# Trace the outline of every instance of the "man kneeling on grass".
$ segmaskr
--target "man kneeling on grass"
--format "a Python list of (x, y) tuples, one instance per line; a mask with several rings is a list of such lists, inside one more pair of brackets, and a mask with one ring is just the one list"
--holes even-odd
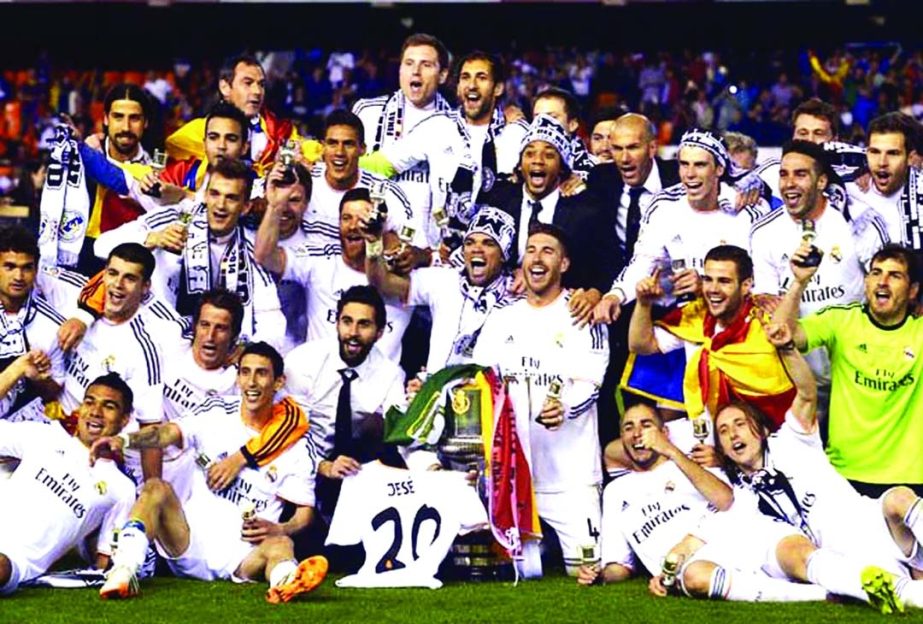
[[(120, 536), (119, 547), (113, 558), (113, 566), (100, 593), (102, 598), (126, 598), (138, 594), (137, 573), (151, 539), (175, 575), (203, 580), (230, 579), (239, 583), (265, 576), (270, 586), (265, 598), (272, 603), (285, 602), (320, 585), (327, 572), (327, 560), (319, 555), (296, 563), (291, 536), (308, 527), (314, 516), (314, 483), (317, 459), (306, 439), (301, 439), (267, 466), (243, 469), (231, 485), (218, 493), (211, 491), (201, 470), (193, 472), (189, 499), (181, 504), (171, 486), (158, 479), (147, 480)], [(284, 384), (282, 357), (267, 343), (253, 343), (244, 349), (238, 368), (239, 397), (228, 402), (210, 401), (186, 418), (141, 430), (133, 434), (102, 438), (93, 445), (91, 455), (131, 448), (193, 447), (200, 464), (234, 453), (272, 419), (274, 397)], [(278, 523), (285, 501), (295, 504), (295, 512), (287, 522)]]

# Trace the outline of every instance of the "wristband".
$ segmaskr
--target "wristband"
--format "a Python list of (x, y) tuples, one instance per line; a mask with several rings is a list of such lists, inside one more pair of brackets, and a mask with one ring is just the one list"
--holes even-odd
[(119, 432), (115, 437), (123, 441), (123, 449), (130, 449), (130, 438), (128, 434), (124, 432)]
[(795, 350), (796, 346), (793, 339), (782, 345), (778, 347), (777, 346), (777, 350), (781, 352), (790, 352)]
[(365, 245), (366, 257), (374, 260), (380, 258), (383, 254), (383, 242), (380, 238), (373, 241), (366, 241)]

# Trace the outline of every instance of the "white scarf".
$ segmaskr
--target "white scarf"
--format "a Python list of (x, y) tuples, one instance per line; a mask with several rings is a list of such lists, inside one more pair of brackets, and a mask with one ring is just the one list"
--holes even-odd
[[(386, 137), (397, 140), (404, 134), (405, 112), (407, 103), (406, 98), (402, 91), (398, 90), (386, 101), (378, 121), (373, 145), (371, 151), (379, 151)], [(437, 92), (435, 100), (435, 112), (451, 111), (451, 105)]]
[[(188, 237), (183, 252), (183, 260), (185, 275), (184, 285), (186, 295), (198, 295), (212, 288), (212, 278), (210, 244), (207, 210), (204, 204), (199, 204), (193, 212), (188, 227)], [(246, 244), (240, 227), (237, 226), (220, 260), (217, 287), (222, 287), (240, 296), (242, 304), (246, 307), (250, 304), (252, 289), (252, 274), (248, 264)]]
[(83, 244), (90, 215), (90, 199), (77, 143), (68, 127), (57, 126), (41, 198), (40, 211), (39, 244), (40, 254), (47, 265), (73, 266), (77, 264)]

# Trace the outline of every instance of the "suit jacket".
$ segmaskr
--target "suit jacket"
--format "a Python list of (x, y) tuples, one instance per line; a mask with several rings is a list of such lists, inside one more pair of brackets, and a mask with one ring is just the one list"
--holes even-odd
[[(624, 185), (620, 172), (614, 163), (604, 163), (596, 166), (591, 170), (587, 180), (588, 190), (604, 208), (612, 213), (611, 218), (614, 225), (616, 218), (616, 213), (623, 193)], [(665, 160), (655, 156), (655, 165), (658, 170), (663, 188), (667, 188), (680, 182), (677, 160)], [(621, 250), (624, 242), (626, 248), (637, 241), (617, 241), (619, 271), (627, 264), (630, 258), (624, 258)]]
[[(555, 208), (552, 223), (563, 230), (567, 236), (571, 268), (564, 274), (564, 286), (571, 288), (597, 288), (603, 293), (607, 292), (618, 272), (617, 258), (618, 250), (613, 219), (614, 211), (604, 210), (595, 197), (586, 192), (570, 197), (560, 197)], [(520, 221), (523, 198), (523, 185), (498, 182), (481, 202), (503, 210), (513, 217), (517, 229), (510, 260), (511, 264), (517, 266), (522, 262), (518, 252), (521, 239), (528, 236), (528, 232), (520, 231)]]

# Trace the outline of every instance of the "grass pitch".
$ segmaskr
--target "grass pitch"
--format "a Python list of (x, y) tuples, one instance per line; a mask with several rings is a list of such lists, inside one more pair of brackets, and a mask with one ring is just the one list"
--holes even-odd
[[(613, 586), (582, 588), (566, 577), (553, 577), (519, 584), (497, 582), (448, 584), (440, 590), (414, 589), (338, 589), (330, 577), (314, 592), (286, 605), (268, 605), (264, 600), (265, 583), (242, 586), (226, 582), (209, 583), (160, 577), (143, 583), (141, 596), (125, 602), (101, 602), (96, 590), (27, 589), (0, 600), (0, 624), (51, 623), (135, 624), (150, 623), (233, 624), (254, 622), (321, 623), (362, 622), (412, 624), (416, 623), (519, 622), (594, 622), (644, 624), (652, 622), (685, 623), (719, 621), (723, 623), (762, 624), (770, 622), (869, 622), (890, 620), (862, 604), (805, 603), (799, 604), (767, 604), (724, 603), (676, 598), (655, 599), (647, 593), (646, 580), (635, 580)], [(896, 617), (902, 622), (923, 622), (923, 610)]]

